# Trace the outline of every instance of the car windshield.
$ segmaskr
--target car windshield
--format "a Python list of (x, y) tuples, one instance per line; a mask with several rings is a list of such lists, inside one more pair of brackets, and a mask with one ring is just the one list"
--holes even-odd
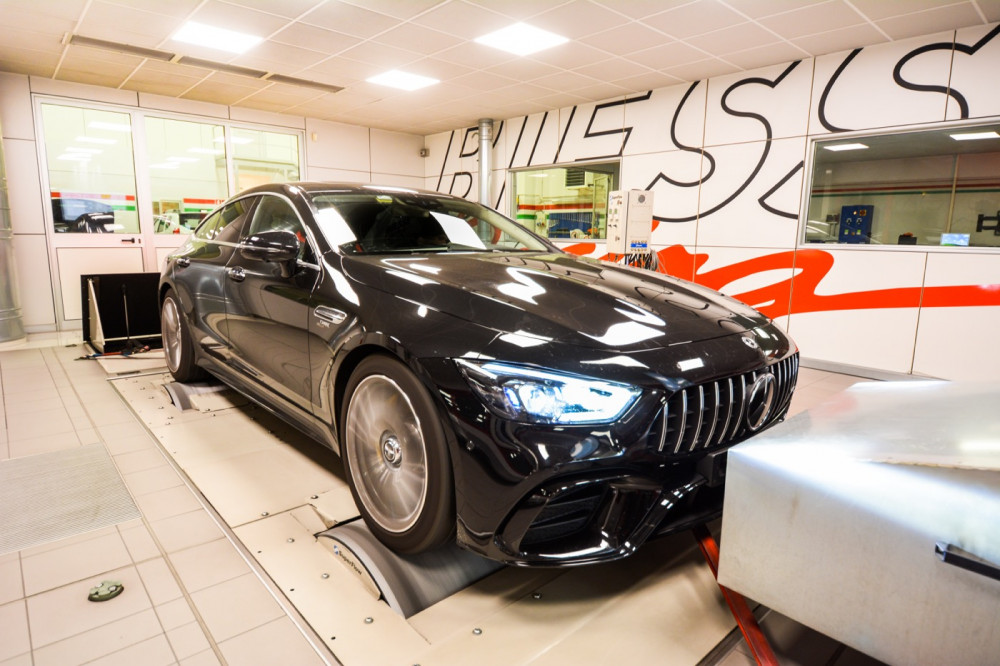
[(349, 254), (373, 254), (447, 252), (550, 251), (551, 247), (516, 223), (493, 210), (475, 203), (455, 198), (407, 191), (393, 192), (380, 191), (318, 192), (311, 195), (317, 225), (330, 244)]

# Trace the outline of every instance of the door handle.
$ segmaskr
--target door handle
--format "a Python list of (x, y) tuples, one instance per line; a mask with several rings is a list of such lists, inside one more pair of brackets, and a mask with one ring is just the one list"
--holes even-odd
[(240, 267), (235, 267), (231, 268), (228, 268), (226, 272), (228, 277), (233, 281), (240, 282), (244, 280), (246, 275), (244, 268)]
[(188, 267), (191, 262), (190, 258), (186, 257), (180, 257), (175, 260), (175, 265), (181, 267)]
[(340, 324), (348, 316), (342, 311), (324, 306), (317, 306), (314, 311), (314, 316), (323, 321), (334, 324)]
[(121, 238), (121, 243), (141, 244), (141, 239), (133, 238), (123, 238), (122, 240)]

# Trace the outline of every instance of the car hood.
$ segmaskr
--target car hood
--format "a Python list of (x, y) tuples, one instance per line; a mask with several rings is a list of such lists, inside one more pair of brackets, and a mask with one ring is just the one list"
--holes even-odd
[(510, 335), (523, 336), (525, 341), (556, 341), (590, 348), (628, 350), (653, 349), (686, 342), (706, 340), (749, 330), (768, 320), (746, 306), (705, 288), (661, 274), (565, 254), (505, 253), (442, 253), (404, 256), (344, 257), (344, 271), (353, 280), (418, 304)]

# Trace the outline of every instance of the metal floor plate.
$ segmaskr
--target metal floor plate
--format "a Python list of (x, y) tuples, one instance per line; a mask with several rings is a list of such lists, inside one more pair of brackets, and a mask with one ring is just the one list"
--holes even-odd
[(0, 555), (142, 517), (103, 443), (99, 443), (62, 451), (0, 461)]

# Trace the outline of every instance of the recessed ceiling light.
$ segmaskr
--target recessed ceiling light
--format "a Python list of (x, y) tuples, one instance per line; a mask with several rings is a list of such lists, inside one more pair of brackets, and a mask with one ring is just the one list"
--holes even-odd
[(523, 23), (517, 23), (475, 39), (475, 42), (521, 56), (527, 55), (541, 51), (566, 43), (568, 39), (557, 34)]
[(951, 134), (950, 136), (955, 140), (961, 141), (974, 140), (984, 140), (1000, 138), (1000, 134), (995, 131), (985, 131), (981, 132), (973, 132), (957, 134)]
[(382, 74), (368, 78), (367, 82), (396, 88), (408, 91), (415, 90), (439, 83), (437, 79), (395, 70), (391, 70)]
[(92, 121), (88, 123), (88, 127), (94, 129), (99, 129), (118, 132), (131, 133), (131, 126), (127, 123), (116, 123), (101, 121)]
[(835, 145), (825, 146), (823, 147), (827, 150), (834, 151), (845, 151), (867, 149), (867, 145), (860, 143), (847, 143)]
[(193, 21), (188, 21), (177, 32), (172, 35), (171, 39), (178, 41), (199, 45), (208, 48), (235, 53), (244, 53), (261, 42), (263, 38), (249, 34), (211, 26)]

